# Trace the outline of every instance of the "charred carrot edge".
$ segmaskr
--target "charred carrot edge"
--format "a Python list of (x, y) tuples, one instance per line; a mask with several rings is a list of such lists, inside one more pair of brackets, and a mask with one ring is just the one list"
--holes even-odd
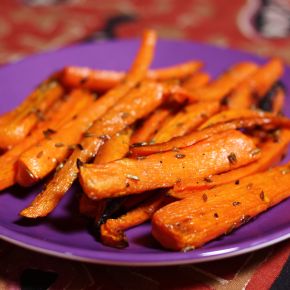
[(250, 164), (219, 175), (210, 176), (204, 179), (193, 179), (187, 182), (183, 182), (177, 183), (174, 187), (170, 192), (170, 195), (176, 198), (182, 199), (194, 194), (198, 191), (213, 188), (213, 187), (232, 182), (239, 183), (239, 179), (260, 172), (265, 171), (276, 163), (278, 163), (287, 151), (288, 145), (290, 142), (290, 131), (285, 129), (281, 131), (278, 142), (275, 140), (270, 140), (262, 145), (261, 150), (261, 157), (256, 161)]
[(34, 94), (36, 95), (34, 102), (31, 103), (31, 106), (27, 106), (16, 115), (12, 119), (8, 118), (9, 122), (5, 122), (0, 125), (0, 148), (5, 149), (9, 148), (15, 145), (25, 138), (31, 131), (44, 114), (49, 107), (53, 105), (54, 102), (62, 96), (64, 91), (60, 85), (56, 82), (51, 82), (47, 84), (44, 84), (35, 90)]
[(108, 219), (105, 223), (101, 225), (101, 240), (105, 245), (117, 248), (124, 248), (128, 246), (128, 241), (126, 236), (124, 232), (125, 230), (133, 227), (143, 223), (151, 218), (154, 213), (163, 205), (165, 199), (165, 195), (160, 194), (155, 196), (148, 201), (144, 203), (138, 207), (115, 219)]
[[(111, 89), (120, 83), (125, 77), (125, 73), (121, 72), (101, 70), (93, 70), (88, 68), (76, 67), (68, 67), (63, 70), (60, 80), (64, 85), (71, 87), (77, 87), (82, 86), (92, 90), (103, 91)], [(202, 67), (202, 63), (199, 61), (191, 61), (184, 63), (169, 67), (154, 70), (147, 72), (147, 78), (153, 80), (159, 80), (161, 81), (173, 79), (180, 79), (184, 78), (197, 71)]]
[[(64, 195), (77, 177), (78, 171), (77, 160), (79, 160), (78, 165), (81, 162), (86, 162), (89, 158), (97, 153), (99, 148), (103, 141), (99, 136), (84, 139), (82, 143), (84, 150), (76, 149), (60, 171), (58, 171), (52, 180), (48, 185), (36, 198), (29, 207), (23, 210), (20, 215), (33, 218), (47, 215), (55, 208), (60, 200)], [(156, 39), (156, 33), (150, 30), (144, 33), (141, 47), (135, 60), (123, 84), (117, 87), (106, 94), (106, 98), (117, 95), (121, 97), (125, 95), (130, 89), (139, 83), (144, 77), (152, 60)], [(100, 130), (100, 125), (97, 121), (92, 127), (89, 132), (91, 135)], [(160, 99), (160, 93), (158, 88), (158, 99)], [(126, 104), (123, 99), (122, 104), (123, 102), (123, 108)], [(124, 128), (118, 128), (118, 131), (122, 129)], [(141, 118), (143, 116), (137, 116)], [(131, 105), (131, 103), (126, 105)]]
[(177, 182), (181, 180), (193, 178), (198, 176), (203, 177), (227, 171), (249, 163), (257, 159), (260, 154), (252, 155), (251, 153), (255, 148), (253, 141), (248, 137), (238, 131), (232, 130), (212, 137), (195, 145), (173, 152), (168, 152), (151, 155), (144, 159), (138, 160), (126, 158), (103, 165), (85, 164), (80, 171), (80, 182), (85, 193), (92, 199), (99, 199), (139, 193), (142, 192), (159, 188), (170, 188)]
[(133, 134), (131, 140), (131, 144), (138, 143), (149, 142), (166, 119), (171, 113), (171, 109), (165, 106), (165, 107), (158, 108), (155, 112), (154, 112), (147, 118), (146, 118), (141, 127), (136, 130)]
[(227, 234), (269, 208), (279, 203), (290, 196), (290, 186), (289, 181), (290, 165), (289, 163), (284, 166), (277, 167), (266, 172), (253, 175), (241, 179), (239, 184), (232, 183), (220, 186), (210, 190), (201, 192), (200, 194), (170, 204), (160, 209), (153, 215), (152, 222), (152, 234), (162, 246), (168, 249), (188, 251), (201, 246), (206, 243), (224, 234)]
[(143, 144), (132, 144), (131, 147), (130, 152), (133, 157), (141, 156), (145, 156), (149, 155), (183, 148), (194, 145), (196, 143), (206, 139), (215, 134), (229, 130), (237, 129), (242, 128), (250, 128), (256, 126), (263, 126), (272, 124), (273, 127), (281, 127), (290, 128), (290, 123), (289, 119), (281, 117), (277, 117), (273, 115), (267, 114), (267, 117), (262, 115), (260, 118), (257, 114), (256, 117), (240, 119), (230, 121), (223, 123), (218, 123), (214, 125), (204, 129), (200, 131), (195, 131), (186, 135), (178, 137), (172, 138), (170, 141), (162, 143), (149, 145)]
[(281, 60), (276, 58), (273, 58), (264, 65), (257, 69), (251, 76), (236, 87), (228, 98), (228, 107), (232, 109), (244, 109), (249, 108), (253, 105), (257, 103), (260, 98), (279, 80), (283, 73), (283, 64)]
[[(130, 139), (132, 132), (132, 128), (126, 128), (126, 129), (114, 135), (110, 140), (106, 141), (99, 151), (95, 158), (94, 163), (97, 164), (102, 164), (123, 158), (127, 154), (129, 150)], [(80, 199), (80, 203), (79, 210), (81, 214), (86, 216), (96, 218), (96, 216), (100, 216), (104, 209), (106, 205), (106, 201), (99, 202), (93, 201), (84, 194), (83, 193)]]
[[(188, 98), (189, 101), (220, 101), (226, 96), (240, 83), (247, 78), (257, 69), (257, 65), (250, 62), (243, 62), (237, 64), (233, 66), (225, 73), (221, 75), (215, 80), (211, 82), (206, 86), (202, 88), (192, 91)], [(180, 94), (180, 101), (185, 101), (185, 97)]]
[[(32, 133), (10, 150), (3, 154), (0, 158), (0, 168), (1, 172), (0, 181), (0, 190), (4, 189), (15, 184), (16, 166), (17, 161), (19, 156), (26, 150), (37, 143), (44, 138), (44, 132), (48, 132), (56, 130), (75, 116), (80, 110), (89, 105), (93, 103), (93, 98), (87, 98), (77, 90), (69, 95), (65, 101), (61, 100), (54, 105), (48, 113), (45, 120), (41, 121), (35, 129), (31, 132)], [(37, 157), (40, 157), (42, 154), (41, 150), (37, 153)], [(62, 146), (64, 144), (59, 143), (58, 146)]]
[(209, 117), (219, 112), (221, 106), (219, 102), (202, 102), (198, 103), (185, 106), (181, 111), (174, 116), (168, 120), (164, 124), (156, 134), (154, 137), (154, 142), (158, 143), (165, 142), (175, 137), (183, 135), (195, 129), (199, 126)]
[(189, 91), (191, 91), (202, 87), (208, 84), (210, 80), (210, 75), (204, 72), (198, 72), (187, 78), (181, 85), (181, 87)]

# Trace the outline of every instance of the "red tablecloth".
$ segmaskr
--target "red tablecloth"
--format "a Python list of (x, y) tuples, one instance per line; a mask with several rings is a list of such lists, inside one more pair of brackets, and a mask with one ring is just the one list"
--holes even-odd
[[(131, 0), (108, 0), (104, 1), (90, 0), (69, 1), (37, 0), (0, 0), (0, 64), (11, 62), (33, 53), (65, 46), (72, 43), (83, 41), (93, 41), (104, 38), (137, 36), (143, 28), (150, 27), (156, 29), (161, 37), (172, 38), (183, 38), (242, 49), (264, 55), (278, 55), (290, 63), (290, 45), (289, 30), (290, 1), (284, 0), (263, 1), (193, 0), (149, 0), (145, 1)], [(32, 252), (0, 241), (0, 289), (20, 289), (21, 285), (25, 289), (61, 289), (219, 289), (290, 289), (290, 243), (287, 241), (253, 253), (215, 262), (192, 265), (170, 267), (146, 268), (115, 267), (92, 265), (60, 259)]]

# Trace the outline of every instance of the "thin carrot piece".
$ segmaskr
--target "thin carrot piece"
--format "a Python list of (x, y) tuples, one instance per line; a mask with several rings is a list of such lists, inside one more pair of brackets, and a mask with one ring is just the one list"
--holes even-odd
[(185, 90), (191, 91), (202, 87), (208, 84), (210, 80), (210, 75), (206, 73), (203, 72), (199, 72), (194, 74), (187, 79), (181, 84), (182, 88), (187, 89)]
[(234, 183), (223, 185), (207, 191), (204, 191), (197, 195), (170, 204), (158, 210), (154, 215), (152, 219), (152, 234), (164, 247), (168, 249), (188, 251), (201, 246), (206, 243), (224, 234), (227, 234), (269, 208), (279, 203), (290, 196), (290, 186), (289, 182), (290, 164), (272, 169), (266, 172), (253, 175), (241, 179), (239, 185)]
[(277, 127), (290, 128), (290, 120), (286, 118), (264, 113), (260, 115), (260, 117), (258, 113), (253, 117), (245, 118), (241, 119), (231, 120), (224, 123), (218, 123), (214, 125), (210, 126), (199, 131), (193, 131), (193, 132), (183, 136), (173, 138), (166, 142), (155, 144), (148, 145), (140, 143), (132, 144), (130, 150), (131, 156), (135, 157), (140, 156), (145, 156), (157, 153), (165, 152), (170, 151), (177, 148), (178, 149), (184, 148), (192, 145), (208, 138), (214, 134), (217, 134), (225, 131), (243, 128), (252, 128), (256, 126), (272, 126), (273, 128)]
[[(65, 85), (71, 87), (77, 87), (81, 86), (92, 90), (103, 91), (109, 90), (118, 85), (123, 81), (125, 77), (125, 73), (121, 72), (101, 70), (93, 70), (88, 68), (76, 67), (67, 67), (62, 72), (60, 81)], [(173, 79), (177, 79), (184, 78), (192, 74), (201, 68), (202, 64), (200, 61), (191, 61), (184, 63), (169, 67), (154, 70), (147, 72), (147, 78), (151, 80), (160, 80), (160, 81)]]
[[(28, 99), (32, 102), (28, 107), (28, 103), (11, 120), (12, 115), (8, 114), (9, 118), (7, 118), (7, 122), (3, 122), (0, 126), (0, 148), (5, 149), (10, 148), (18, 143), (26, 137), (31, 131), (35, 126), (42, 116), (49, 108), (56, 101), (63, 95), (63, 89), (57, 82), (53, 81), (51, 82), (45, 83), (38, 87), (33, 93), (34, 98), (30, 97)], [(16, 108), (15, 112), (18, 110)]]
[(228, 98), (228, 107), (232, 109), (244, 109), (249, 108), (265, 95), (278, 80), (279, 80), (283, 73), (283, 64), (281, 60), (276, 58), (273, 58), (263, 66), (257, 69), (251, 76), (236, 87)]
[[(85, 107), (89, 106), (94, 102), (92, 97), (83, 95), (79, 90), (75, 90), (64, 100), (57, 102), (51, 109), (46, 116), (45, 120), (40, 122), (36, 128), (31, 132), (32, 133), (10, 150), (4, 153), (0, 158), (0, 168), (1, 172), (0, 181), (0, 190), (4, 189), (15, 184), (16, 172), (16, 164), (19, 157), (22, 153), (32, 146), (38, 143), (42, 139), (44, 138), (43, 132), (50, 130), (56, 130), (71, 119), (81, 110)], [(40, 149), (37, 153), (36, 157), (41, 158), (42, 152)], [(63, 146), (63, 144), (59, 142), (58, 146)]]
[[(270, 140), (262, 145), (261, 149), (261, 157), (256, 161), (248, 165), (232, 170), (228, 172), (217, 175), (210, 176), (204, 179), (193, 179), (189, 181), (177, 183), (171, 191), (170, 195), (176, 198), (182, 199), (194, 194), (198, 191), (208, 189), (228, 183), (233, 182), (239, 183), (239, 180), (244, 177), (260, 172), (265, 171), (276, 163), (278, 163), (284, 155), (288, 148), (288, 144), (290, 143), (290, 131), (285, 129), (281, 131), (278, 142), (275, 140)], [(258, 149), (256, 153), (260, 153)]]
[(145, 222), (150, 219), (157, 210), (164, 204), (165, 196), (161, 194), (158, 194), (144, 203), (138, 207), (115, 219), (108, 219), (105, 223), (101, 225), (101, 241), (106, 245), (113, 247), (120, 248), (124, 248), (128, 246), (128, 241), (126, 236), (124, 232), (126, 229), (131, 228)]
[(136, 130), (133, 134), (131, 140), (132, 145), (134, 143), (149, 142), (152, 138), (156, 132), (164, 122), (168, 116), (170, 116), (172, 110), (167, 106), (162, 106), (152, 113), (149, 117), (145, 119), (141, 127)]
[[(215, 80), (211, 82), (206, 86), (192, 91), (189, 97), (189, 101), (220, 101), (226, 96), (240, 83), (247, 78), (257, 69), (257, 65), (250, 62), (243, 62), (237, 64), (233, 66), (225, 73), (221, 75)], [(184, 96), (180, 95), (180, 101), (185, 101)]]
[(272, 110), (273, 114), (280, 114), (282, 112), (285, 102), (285, 93), (282, 89), (278, 89), (278, 90), (273, 101), (272, 106)]
[(169, 118), (156, 134), (154, 137), (154, 142), (158, 143), (165, 142), (169, 140), (174, 137), (181, 136), (195, 129), (199, 126), (209, 117), (217, 113), (220, 109), (220, 102), (201, 102), (185, 106), (181, 111), (171, 118)]
[(177, 182), (186, 178), (203, 177), (227, 171), (249, 163), (257, 159), (258, 155), (252, 156), (251, 152), (256, 148), (251, 139), (239, 132), (234, 130), (217, 135), (197, 144), (175, 152), (167, 152), (148, 156), (146, 159), (139, 160), (131, 159), (123, 159), (103, 165), (88, 164), (81, 167), (80, 174), (80, 181), (84, 191), (91, 199), (99, 199), (139, 193), (145, 191), (160, 188), (170, 188)]

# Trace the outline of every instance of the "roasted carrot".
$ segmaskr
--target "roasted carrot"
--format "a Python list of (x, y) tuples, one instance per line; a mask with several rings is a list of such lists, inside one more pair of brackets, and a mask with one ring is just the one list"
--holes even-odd
[(258, 102), (258, 100), (270, 90), (273, 85), (279, 80), (283, 73), (283, 64), (281, 60), (276, 58), (273, 58), (268, 62), (264, 65), (256, 70), (249, 78), (244, 81), (234, 89), (232, 93), (228, 98), (228, 104), (229, 108), (234, 109), (244, 109), (249, 108)]
[[(5, 149), (10, 148), (18, 143), (26, 137), (35, 126), (40, 119), (41, 119), (43, 115), (55, 101), (59, 99), (63, 93), (62, 87), (55, 81), (51, 81), (41, 85), (33, 92), (32, 97), (28, 98), (31, 104), (27, 103), (22, 107), (17, 114), (11, 113), (3, 117), (7, 119), (7, 121), (0, 124), (0, 148)], [(16, 108), (15, 112), (19, 111)]]
[(198, 72), (189, 77), (181, 84), (182, 88), (187, 89), (185, 90), (191, 91), (202, 87), (209, 83), (210, 79), (210, 78), (209, 74), (202, 72)]
[[(82, 86), (92, 90), (103, 91), (111, 89), (122, 82), (125, 77), (125, 73), (121, 72), (101, 70), (93, 70), (88, 68), (74, 67), (68, 67), (63, 70), (60, 80), (67, 86), (72, 87), (77, 87)], [(151, 80), (159, 80), (161, 81), (173, 79), (180, 79), (185, 78), (190, 75), (197, 71), (201, 68), (202, 64), (200, 61), (191, 61), (173, 66), (149, 71), (147, 74), (147, 78)]]
[[(280, 131), (279, 141), (274, 140), (270, 140), (263, 144), (261, 148), (261, 157), (253, 163), (244, 166), (230, 171), (222, 174), (209, 176), (204, 179), (193, 179), (189, 181), (185, 182), (178, 182), (170, 192), (170, 195), (176, 198), (182, 199), (196, 193), (196, 191), (199, 191), (212, 188), (220, 185), (232, 182), (239, 183), (239, 180), (244, 177), (260, 172), (264, 171), (273, 166), (274, 164), (279, 162), (284, 155), (287, 150), (288, 146), (290, 142), (290, 131), (285, 129)], [(259, 153), (259, 150), (255, 151)]]
[(268, 114), (264, 114), (260, 115), (256, 114), (256, 116), (247, 118), (239, 119), (228, 121), (224, 123), (218, 123), (202, 130), (193, 132), (183, 136), (173, 138), (167, 142), (149, 145), (140, 143), (132, 144), (130, 151), (131, 155), (135, 157), (140, 156), (145, 156), (149, 155), (173, 150), (174, 149), (179, 149), (191, 146), (196, 143), (206, 139), (215, 134), (230, 130), (244, 128), (252, 128), (256, 126), (268, 126), (272, 124), (273, 128), (277, 127), (281, 127), (290, 128), (290, 123), (289, 119)]
[(169, 140), (174, 137), (181, 136), (193, 130), (203, 123), (206, 119), (215, 114), (220, 110), (220, 102), (201, 102), (185, 106), (181, 111), (174, 116), (168, 119), (156, 134), (154, 137), (154, 142), (158, 143), (165, 142)]
[[(83, 140), (82, 147), (85, 150), (76, 149), (67, 161), (64, 166), (54, 177), (45, 189), (36, 198), (28, 208), (25, 209), (20, 213), (24, 216), (34, 218), (41, 216), (45, 216), (53, 210), (77, 177), (79, 169), (77, 165), (81, 162), (87, 162), (92, 156), (96, 155), (104, 139), (99, 133), (112, 135), (123, 129), (131, 122), (143, 117), (160, 105), (162, 97), (162, 90), (159, 85), (145, 84), (150, 87), (144, 97), (144, 95), (138, 99), (137, 97), (140, 92), (144, 94), (143, 88), (139, 88), (129, 94), (129, 96), (125, 96), (119, 104), (110, 110), (110, 114), (106, 114), (105, 119), (95, 122), (88, 132), (87, 136), (92, 136)], [(151, 62), (156, 41), (156, 34), (152, 31), (146, 31), (143, 38), (141, 48), (126, 78), (126, 82), (110, 91), (107, 95), (112, 96), (126, 93), (143, 79)], [(130, 111), (128, 118), (124, 118), (124, 112)], [(151, 93), (148, 97), (147, 93)]]
[(123, 248), (128, 246), (128, 241), (126, 236), (124, 232), (125, 230), (133, 227), (143, 223), (151, 218), (154, 213), (164, 204), (165, 198), (164, 194), (159, 194), (149, 199), (149, 200), (138, 207), (115, 219), (108, 219), (105, 223), (101, 225), (101, 241), (106, 245), (113, 247), (119, 248)]
[[(223, 74), (215, 80), (211, 82), (206, 86), (192, 91), (189, 97), (189, 101), (219, 101), (223, 99), (227, 95), (240, 83), (247, 78), (257, 69), (257, 65), (250, 62), (243, 62), (235, 65), (230, 68), (227, 72)], [(180, 101), (185, 100), (184, 96), (180, 95)]]
[(252, 218), (289, 197), (290, 193), (289, 175), (290, 171), (290, 163), (284, 166), (275, 168), (263, 173), (260, 173), (241, 179), (239, 184), (230, 183), (207, 191), (202, 192), (198, 195), (181, 200), (168, 205), (162, 208), (155, 213), (152, 219), (152, 234), (164, 247), (169, 249), (186, 251), (199, 247), (223, 234), (227, 234), (234, 229), (247, 222)]
[(151, 155), (146, 158), (141, 160), (129, 159), (123, 159), (103, 165), (98, 165), (88, 164), (81, 167), (80, 174), (80, 181), (84, 191), (91, 199), (99, 199), (138, 193), (159, 188), (170, 188), (177, 182), (181, 180), (197, 177), (204, 177), (233, 169), (249, 163), (257, 159), (258, 155), (252, 156), (251, 152), (256, 148), (251, 139), (239, 132), (233, 130), (210, 138), (195, 145), (180, 150)]
[(275, 114), (280, 114), (282, 111), (284, 106), (285, 100), (285, 94), (284, 90), (280, 89), (278, 89), (276, 93), (275, 97), (272, 104), (272, 112)]
[[(130, 138), (132, 133), (132, 129), (126, 127), (126, 129), (112, 136), (112, 138), (105, 142), (98, 152), (94, 161), (95, 164), (102, 164), (123, 158), (127, 154), (129, 150)], [(96, 216), (100, 216), (104, 210), (106, 206), (106, 201), (94, 201), (90, 199), (84, 194), (81, 195), (80, 202), (79, 210), (81, 214), (89, 217), (96, 218)]]
[[(32, 146), (38, 143), (42, 139), (44, 138), (44, 132), (51, 132), (58, 129), (61, 126), (76, 116), (75, 115), (84, 108), (91, 105), (94, 100), (90, 95), (85, 95), (79, 90), (75, 90), (64, 100), (59, 101), (53, 106), (46, 116), (46, 119), (40, 122), (36, 128), (32, 131), (30, 135), (23, 140), (1, 156), (0, 157), (0, 168), (1, 172), (0, 181), (0, 190), (12, 186), (15, 182), (16, 168), (16, 164), (19, 157), (22, 153)], [(36, 157), (40, 158), (42, 154), (41, 149), (37, 153)], [(63, 144), (59, 143), (58, 146), (63, 146)]]

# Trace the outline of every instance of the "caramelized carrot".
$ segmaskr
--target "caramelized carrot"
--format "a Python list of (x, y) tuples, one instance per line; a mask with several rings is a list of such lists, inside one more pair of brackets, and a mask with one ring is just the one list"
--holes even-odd
[(283, 64), (281, 60), (276, 58), (273, 58), (263, 66), (257, 69), (249, 78), (242, 82), (239, 86), (234, 89), (232, 93), (228, 98), (228, 104), (229, 108), (234, 109), (244, 109), (249, 108), (259, 100), (262, 96), (266, 94), (269, 89), (279, 80), (283, 73)]
[[(213, 188), (213, 187), (232, 182), (239, 183), (239, 179), (260, 172), (265, 171), (276, 163), (278, 163), (284, 155), (287, 150), (288, 146), (290, 142), (290, 131), (285, 129), (280, 132), (279, 141), (275, 140), (270, 140), (262, 145), (261, 150), (261, 157), (256, 161), (248, 165), (232, 170), (228, 172), (217, 175), (210, 176), (204, 179), (193, 179), (189, 181), (185, 182), (178, 182), (170, 192), (170, 195), (176, 198), (182, 199), (196, 193), (196, 191)], [(258, 149), (256, 152), (260, 153)]]
[(105, 223), (101, 225), (101, 241), (106, 245), (113, 247), (119, 248), (123, 248), (128, 246), (128, 241), (126, 236), (124, 232), (125, 230), (133, 227), (143, 223), (151, 218), (154, 213), (164, 204), (165, 196), (160, 193), (138, 207), (115, 219), (108, 219)]
[(204, 177), (233, 169), (249, 163), (257, 159), (258, 155), (252, 156), (251, 152), (255, 149), (255, 146), (250, 138), (237, 131), (232, 130), (212, 137), (195, 145), (173, 152), (167, 152), (148, 156), (146, 159), (139, 160), (129, 159), (123, 159), (103, 165), (98, 165), (88, 164), (81, 167), (80, 174), (80, 181), (84, 191), (91, 199), (99, 199), (138, 193), (159, 188), (168, 188), (173, 186), (177, 182), (184, 179), (188, 179), (196, 177)]
[(185, 106), (181, 111), (174, 116), (170, 118), (165, 123), (156, 134), (154, 137), (154, 141), (157, 143), (165, 142), (169, 140), (174, 137), (181, 136), (196, 128), (200, 125), (209, 117), (217, 113), (220, 109), (220, 102), (201, 102)]
[(17, 114), (11, 113), (6, 114), (3, 118), (7, 120), (0, 125), (0, 148), (5, 149), (10, 148), (18, 143), (26, 137), (31, 131), (42, 117), (43, 115), (55, 101), (59, 99), (63, 93), (62, 88), (57, 82), (53, 81), (45, 83), (40, 86), (33, 92), (32, 96), (28, 97), (29, 102), (25, 103), (24, 101), (25, 106), (20, 106), (19, 110), (16, 109)]
[[(227, 72), (223, 74), (217, 79), (211, 82), (206, 86), (195, 90), (191, 92), (191, 96), (189, 96), (189, 101), (219, 101), (223, 99), (227, 95), (240, 83), (246, 79), (257, 69), (257, 65), (250, 62), (243, 62), (235, 65), (230, 68)], [(184, 100), (184, 96), (180, 95), (181, 100), (180, 101)]]
[(184, 81), (181, 86), (185, 89), (189, 91), (191, 91), (202, 87), (209, 83), (210, 79), (210, 78), (209, 74), (203, 72), (199, 72), (194, 74)]
[(260, 173), (241, 179), (239, 185), (234, 183), (223, 185), (207, 191), (204, 191), (197, 195), (170, 204), (158, 210), (154, 215), (152, 219), (152, 235), (167, 249), (188, 251), (201, 246), (206, 243), (224, 234), (227, 234), (236, 228), (247, 222), (254, 217), (289, 197), (290, 193), (289, 175), (290, 171), (290, 165), (289, 163), (284, 166), (275, 168), (263, 173)]
[(272, 106), (272, 111), (274, 114), (278, 114), (282, 112), (284, 106), (285, 100), (285, 93), (282, 89), (278, 89), (278, 90), (273, 101)]
[[(82, 86), (92, 90), (103, 91), (111, 89), (122, 82), (125, 77), (125, 73), (121, 72), (101, 70), (93, 70), (88, 68), (74, 67), (68, 67), (63, 70), (61, 77), (61, 81), (67, 86), (72, 87), (77, 87)], [(181, 79), (186, 77), (192, 74), (201, 68), (202, 63), (198, 61), (191, 61), (183, 64), (179, 64), (174, 66), (153, 70), (147, 73), (147, 78), (151, 80), (159, 80), (161, 81), (173, 79)]]
[[(0, 190), (4, 189), (15, 184), (16, 166), (17, 161), (20, 155), (26, 150), (32, 146), (38, 143), (44, 136), (43, 132), (47, 132), (57, 130), (61, 126), (73, 118), (79, 111), (93, 103), (93, 98), (87, 95), (84, 95), (80, 90), (75, 90), (64, 100), (57, 102), (51, 109), (46, 116), (46, 119), (40, 122), (36, 128), (31, 132), (32, 133), (10, 150), (4, 153), (0, 158), (0, 168), (1, 172), (0, 181)], [(36, 157), (40, 158), (42, 154), (41, 149), (37, 153)], [(58, 146), (62, 146), (61, 142)]]

